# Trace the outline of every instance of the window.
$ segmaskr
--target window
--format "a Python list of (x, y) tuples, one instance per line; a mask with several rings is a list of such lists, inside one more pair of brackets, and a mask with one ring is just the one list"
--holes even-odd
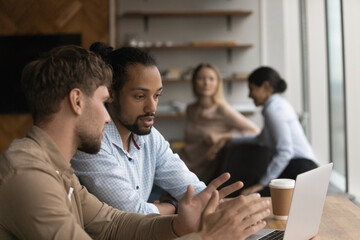
[(328, 72), (329, 109), (330, 129), (330, 156), (331, 160), (334, 164), (334, 172), (337, 179), (335, 182), (340, 190), (347, 191), (347, 186), (346, 179), (347, 175), (346, 166), (347, 162), (346, 143), (346, 117), (345, 94), (344, 58), (343, 55), (343, 39), (342, 16), (342, 0), (326, 0), (327, 36)]

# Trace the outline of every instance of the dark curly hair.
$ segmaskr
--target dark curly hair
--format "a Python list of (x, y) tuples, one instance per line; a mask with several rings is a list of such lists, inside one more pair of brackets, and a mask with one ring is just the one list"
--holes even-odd
[(90, 46), (90, 50), (102, 57), (102, 59), (110, 65), (113, 71), (113, 80), (111, 85), (111, 89), (117, 94), (122, 88), (128, 79), (127, 76), (127, 68), (132, 65), (139, 64), (146, 66), (156, 66), (156, 62), (152, 56), (148, 53), (140, 49), (131, 47), (122, 47), (115, 50), (110, 46), (104, 43), (100, 42), (95, 42)]

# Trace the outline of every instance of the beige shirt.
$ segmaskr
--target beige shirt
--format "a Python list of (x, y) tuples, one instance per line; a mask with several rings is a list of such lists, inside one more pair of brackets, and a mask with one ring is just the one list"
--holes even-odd
[(186, 113), (185, 140), (185, 146), (179, 154), (191, 171), (195, 173), (199, 178), (201, 180), (207, 183), (212, 180), (220, 163), (217, 161), (209, 161), (205, 158), (207, 153), (212, 146), (207, 139), (210, 133), (228, 133), (233, 131), (240, 132), (246, 130), (251, 126), (257, 127), (244, 116), (236, 111), (228, 105), (216, 104), (208, 108), (200, 108), (195, 103), (188, 105)]
[[(112, 208), (104, 203), (100, 202), (96, 197), (89, 193), (85, 187), (81, 186), (71, 167), (50, 137), (38, 127), (33, 126), (24, 139), (15, 140), (4, 154), (0, 156), (0, 239), (93, 239), (173, 239), (177, 237), (172, 230), (172, 223), (173, 216), (160, 216), (155, 214), (145, 215), (123, 212)], [(192, 234), (180, 239), (201, 239), (197, 234)]]

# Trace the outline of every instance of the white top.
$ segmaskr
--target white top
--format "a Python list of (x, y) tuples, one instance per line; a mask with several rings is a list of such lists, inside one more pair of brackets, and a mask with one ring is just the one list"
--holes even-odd
[(272, 155), (272, 159), (268, 167), (265, 175), (261, 178), (260, 183), (261, 185), (266, 186), (269, 184), (270, 180), (275, 179), (282, 173), (292, 159), (303, 158), (317, 162), (317, 161), (310, 144), (306, 137), (297, 115), (293, 108), (288, 101), (278, 94), (273, 94), (265, 103), (262, 112), (264, 119), (264, 127), (259, 135), (253, 138), (249, 137), (245, 138), (240, 136), (235, 136), (233, 139), (234, 142), (255, 142), (263, 145), (267, 147)]

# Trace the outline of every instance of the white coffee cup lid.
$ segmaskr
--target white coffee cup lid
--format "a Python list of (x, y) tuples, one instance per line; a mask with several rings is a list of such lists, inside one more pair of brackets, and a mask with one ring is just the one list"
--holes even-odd
[(269, 185), (269, 187), (275, 188), (286, 189), (290, 188), (294, 188), (295, 184), (295, 180), (291, 179), (287, 179), (283, 178), (284, 179), (279, 178), (281, 179), (275, 179), (271, 180), (271, 181)]

